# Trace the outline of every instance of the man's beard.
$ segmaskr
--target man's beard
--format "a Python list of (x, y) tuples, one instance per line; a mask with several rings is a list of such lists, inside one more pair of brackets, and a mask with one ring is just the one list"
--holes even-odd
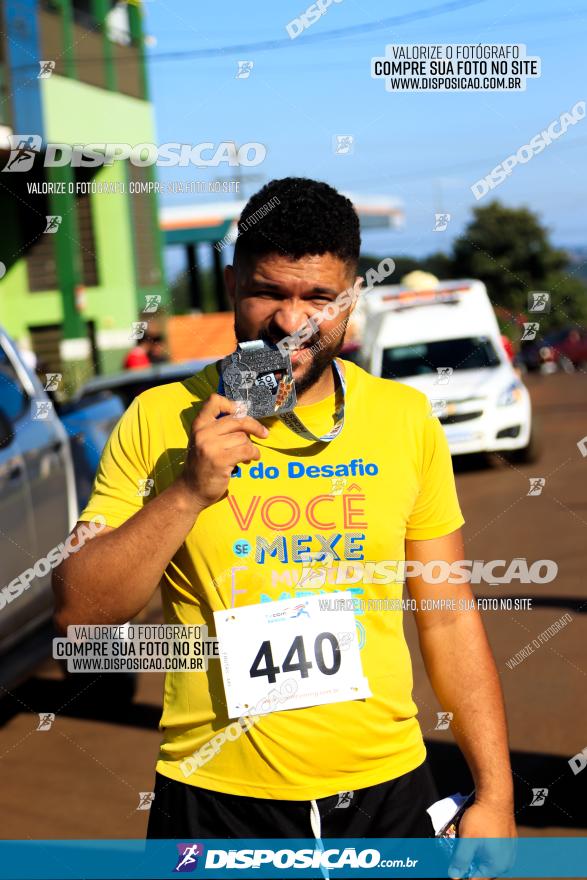
[[(309, 367), (300, 378), (295, 380), (296, 393), (300, 395), (315, 385), (321, 378), (326, 370), (331, 367), (334, 358), (338, 356), (343, 346), (348, 318), (347, 316), (340, 329), (340, 336), (331, 344), (318, 348), (321, 338), (316, 334), (303, 350), (305, 356), (300, 363), (306, 364), (309, 360)], [(250, 341), (249, 335), (239, 326), (238, 318), (235, 314), (234, 330), (236, 339), (240, 343)], [(258, 338), (270, 345), (276, 345), (284, 336), (273, 338), (270, 332), (264, 330), (259, 334)]]

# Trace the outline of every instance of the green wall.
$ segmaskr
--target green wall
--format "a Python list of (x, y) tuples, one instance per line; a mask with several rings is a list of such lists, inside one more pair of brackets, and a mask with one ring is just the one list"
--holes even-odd
[[(97, 88), (68, 78), (54, 75), (41, 82), (45, 135), (45, 141), (69, 143), (127, 143), (156, 142), (152, 108), (148, 102)], [(136, 286), (133, 235), (129, 193), (92, 193), (91, 202), (99, 286), (87, 288), (83, 320), (95, 320), (97, 331), (128, 330), (145, 299)], [(64, 320), (63, 301), (60, 291), (29, 292), (25, 258), (11, 265), (0, 283), (0, 322), (12, 336), (18, 339), (26, 336), (26, 326), (60, 323)], [(12, 217), (14, 222), (6, 225), (14, 231), (3, 235), (2, 248), (8, 253), (16, 253), (16, 213), (9, 196), (0, 193), (0, 208), (5, 219)], [(96, 182), (122, 182), (128, 191), (127, 169), (123, 161), (101, 169), (92, 179)], [(118, 348), (110, 352), (105, 350), (102, 360), (104, 369), (118, 368), (122, 350)], [(66, 260), (68, 286), (78, 283), (76, 259)], [(74, 196), (67, 196), (68, 211), (74, 210)], [(75, 242), (66, 241), (59, 244), (75, 249)], [(164, 294), (164, 289), (151, 288), (148, 292)], [(156, 202), (154, 198), (153, 209), (156, 218)], [(59, 230), (54, 237), (67, 233)]]
[(46, 140), (66, 143), (103, 142), (121, 142), (128, 143), (153, 142), (155, 137), (153, 111), (151, 103), (59, 76), (53, 75), (40, 81)]

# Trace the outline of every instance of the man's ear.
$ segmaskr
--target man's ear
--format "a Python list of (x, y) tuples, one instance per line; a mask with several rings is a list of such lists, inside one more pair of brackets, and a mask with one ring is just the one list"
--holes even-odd
[(234, 308), (236, 295), (236, 273), (234, 268), (231, 264), (224, 267), (224, 279), (226, 291), (233, 308)]

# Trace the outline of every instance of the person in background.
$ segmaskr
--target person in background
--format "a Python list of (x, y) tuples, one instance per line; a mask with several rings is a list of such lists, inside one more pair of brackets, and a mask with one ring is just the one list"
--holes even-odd
[(123, 362), (123, 370), (143, 369), (148, 367), (152, 364), (149, 355), (149, 351), (151, 343), (149, 337), (146, 333), (141, 339), (137, 339), (133, 348), (126, 355)]
[(156, 333), (149, 334), (150, 346), (148, 352), (148, 356), (151, 364), (165, 363), (169, 361), (169, 356), (165, 348), (163, 335)]
[(144, 369), (156, 364), (164, 363), (168, 361), (169, 357), (164, 347), (164, 337), (159, 333), (155, 331), (148, 332), (140, 339), (136, 340), (135, 347), (128, 352), (123, 363), (124, 370), (140, 369)]
[(511, 341), (505, 334), (501, 334), (501, 339), (504, 349), (509, 360), (513, 363), (515, 355), (514, 349)]

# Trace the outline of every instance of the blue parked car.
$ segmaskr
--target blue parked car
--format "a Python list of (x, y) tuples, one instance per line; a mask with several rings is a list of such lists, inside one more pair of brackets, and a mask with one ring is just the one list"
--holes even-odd
[(84, 508), (89, 498), (93, 481), (105, 443), (124, 411), (124, 406), (117, 395), (106, 392), (98, 392), (55, 407), (69, 436), (74, 468), (79, 510)]
[[(136, 394), (153, 386), (185, 379), (199, 370), (209, 361), (159, 365), (147, 370), (134, 371), (92, 379), (67, 404), (58, 404), (50, 395), (9, 337), (0, 326), (0, 698), (21, 682), (51, 653), (53, 597), (51, 587), (51, 568), (37, 575), (32, 568), (36, 561), (47, 558), (74, 526), (79, 512), (86, 504), (104, 445), (115, 425)], [(137, 676), (133, 672), (94, 677), (83, 674), (77, 683), (74, 676), (68, 676), (78, 706), (83, 694), (98, 704), (101, 682), (108, 689), (102, 704), (115, 708), (132, 700)]]

